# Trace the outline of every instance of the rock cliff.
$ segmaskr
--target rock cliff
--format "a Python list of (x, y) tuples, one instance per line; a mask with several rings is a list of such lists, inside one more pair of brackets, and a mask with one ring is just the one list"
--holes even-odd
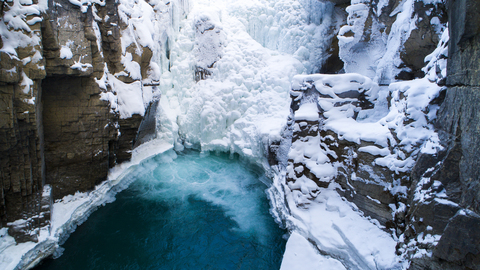
[[(480, 236), (477, 229), (480, 224), (480, 196), (480, 176), (478, 155), (479, 151), (479, 113), (478, 101), (480, 60), (479, 56), (480, 48), (480, 23), (476, 15), (480, 8), (478, 1), (448, 1), (449, 25), (450, 35), (446, 84), (448, 88), (446, 92), (445, 100), (439, 110), (436, 125), (444, 149), (435, 155), (421, 155), (412, 174), (412, 186), (429, 192), (429, 198), (424, 201), (411, 200), (411, 207), (406, 215), (410, 223), (410, 234), (420, 234), (425, 230), (425, 226), (430, 226), (442, 235), (439, 242), (433, 249), (433, 257), (413, 261), (412, 269), (480, 269)], [(449, 203), (439, 203), (439, 193), (446, 193)]]
[[(291, 93), (292, 100), (291, 113), (282, 144), (290, 147), (286, 165), (285, 194), (289, 212), (299, 215), (297, 208), (314, 213), (319, 200), (325, 204), (322, 194), (334, 190), (344, 198), (354, 203), (363, 214), (377, 220), (385, 230), (398, 237), (396, 251), (406, 260), (408, 269), (479, 269), (479, 202), (478, 125), (479, 22), (473, 17), (480, 7), (476, 1), (354, 1), (346, 9), (348, 15), (346, 23), (339, 31), (339, 55), (347, 72), (355, 72), (367, 76), (355, 78), (351, 75), (313, 75), (295, 77)], [(305, 237), (322, 253), (337, 258), (324, 244), (307, 233)], [(348, 268), (359, 263), (355, 258), (339, 257), (343, 265)], [(270, 164), (282, 164), (282, 156), (275, 152), (279, 143), (270, 147), (280, 160)], [(294, 227), (312, 226), (303, 223)], [(389, 113), (381, 114), (382, 107)]]
[[(131, 6), (129, 2), (107, 1), (74, 1), (60, 0), (20, 1), (2, 1), (0, 32), (0, 98), (1, 102), (0, 135), (1, 192), (0, 209), (0, 227), (10, 227), (9, 233), (19, 241), (35, 240), (39, 228), (49, 224), (51, 201), (79, 191), (87, 191), (106, 179), (109, 168), (118, 163), (128, 160), (136, 139), (138, 128), (150, 103), (155, 104), (160, 68), (152, 59), (152, 50), (165, 51), (168, 43), (168, 29), (174, 21), (171, 17), (180, 15), (185, 10), (183, 6), (175, 7), (167, 3), (159, 3), (154, 7), (164, 12), (163, 17), (170, 17), (170, 24), (165, 25), (165, 40), (156, 47), (146, 31), (142, 35), (133, 33), (140, 14), (134, 12), (143, 7)], [(145, 141), (151, 131), (144, 131), (140, 140)], [(153, 5), (142, 9), (153, 12)], [(174, 8), (178, 9), (177, 13), (171, 12)]]

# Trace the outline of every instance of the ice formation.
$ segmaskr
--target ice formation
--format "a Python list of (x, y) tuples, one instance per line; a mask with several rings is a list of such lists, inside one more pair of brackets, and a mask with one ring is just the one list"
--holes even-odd
[[(273, 1), (262, 3), (256, 1), (227, 3), (220, 1), (213, 7), (199, 1), (195, 5), (191, 14), (184, 22), (176, 43), (172, 47), (170, 52), (172, 61), (171, 69), (163, 73), (161, 79), (162, 98), (160, 102), (163, 114), (160, 118), (165, 129), (158, 137), (169, 137), (173, 144), (201, 149), (203, 151), (226, 151), (235, 152), (247, 157), (258, 160), (263, 156), (264, 150), (270, 140), (278, 138), (288, 115), (290, 81), (293, 76), (307, 69), (296, 57), (263, 47), (248, 34), (248, 29), (243, 23), (245, 14), (240, 13), (236, 7), (245, 5), (266, 8), (275, 3)], [(197, 28), (192, 29), (192, 25), (197, 25), (207, 17), (211, 26), (223, 33), (209, 36), (199, 35)], [(221, 54), (211, 55), (202, 54), (200, 43), (207, 39), (214, 44), (222, 44)], [(190, 72), (196, 67), (208, 68), (204, 64), (213, 65), (209, 68), (210, 78), (195, 83)], [(309, 25), (303, 16), (306, 11), (301, 13), (288, 15), (297, 21), (305, 20), (304, 24)]]

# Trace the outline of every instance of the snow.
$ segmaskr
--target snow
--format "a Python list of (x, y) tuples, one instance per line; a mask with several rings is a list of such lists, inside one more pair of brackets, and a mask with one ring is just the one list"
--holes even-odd
[(358, 149), (359, 152), (365, 152), (375, 156), (386, 156), (390, 154), (390, 152), (388, 148), (379, 148), (375, 146), (366, 146)]
[(132, 61), (133, 57), (132, 54), (127, 52), (121, 59), (121, 63), (124, 65), (125, 69), (125, 70), (128, 74), (129, 77), (135, 80), (139, 80), (141, 79), (140, 64), (134, 61)]
[(74, 64), (70, 66), (71, 69), (75, 69), (81, 71), (81, 72), (85, 72), (94, 67), (91, 64), (87, 63), (81, 63), (81, 60), (78, 61), (74, 61)]
[(23, 255), (24, 254), (35, 246), (35, 243), (31, 242), (16, 244), (16, 243), (13, 237), (9, 236), (7, 232), (8, 228), (0, 228), (0, 267), (6, 270), (10, 269), (14, 269), (21, 260)]
[(21, 81), (20, 85), (23, 89), (23, 91), (21, 91), (25, 94), (29, 94), (30, 93), (32, 89), (30, 88), (34, 85), (33, 80), (31, 80), (22, 70), (22, 83)]
[(60, 50), (60, 58), (63, 59), (71, 59), (73, 56), (73, 54), (70, 48), (66, 46), (62, 46)]
[(324, 269), (339, 270), (348, 269), (343, 266), (341, 262), (333, 258), (322, 255), (318, 252), (315, 247), (297, 232), (293, 232), (290, 236), (287, 243), (286, 248), (282, 262), (280, 270), (305, 269)]
[[(32, 31), (30, 26), (35, 24), (41, 22), (42, 18), (41, 13), (45, 11), (48, 5), (48, 0), (40, 0), (35, 4), (33, 4), (19, 0), (11, 0), (4, 12), (2, 19), (2, 23), (0, 23), (0, 35), (2, 40), (3, 46), (0, 51), (7, 53), (17, 58), (17, 53), (15, 49), (19, 47), (36, 46), (40, 45), (41, 35), (39, 31)], [(27, 22), (27, 18), (31, 19)]]
[(295, 119), (298, 120), (317, 121), (319, 117), (318, 112), (317, 104), (315, 103), (305, 103), (300, 106), (300, 107), (295, 113)]
[(131, 83), (125, 83), (116, 78), (114, 75), (108, 74), (108, 81), (111, 86), (113, 90), (111, 92), (101, 93), (101, 99), (109, 101), (113, 110), (119, 112), (121, 120), (122, 119), (130, 118), (134, 114), (138, 114), (143, 116), (145, 112), (145, 106), (142, 93), (142, 83), (138, 81)]
[(305, 90), (308, 86), (313, 85), (315, 86), (317, 91), (324, 95), (327, 95), (333, 98), (338, 98), (338, 94), (350, 91), (355, 91), (364, 92), (373, 99), (377, 97), (378, 85), (368, 78), (359, 74), (353, 73), (349, 74), (344, 74), (330, 75), (324, 74), (302, 75), (295, 76), (295, 77), (292, 83), (292, 90)]
[[(295, 198), (298, 191), (286, 189), (285, 194), (289, 208), (288, 227), (294, 231), (287, 243), (287, 247), (284, 257), (284, 264), (281, 269), (319, 269), (317, 268), (308, 268), (309, 265), (321, 265), (327, 269), (401, 269), (402, 265), (395, 253), (396, 241), (386, 232), (360, 214), (353, 205), (344, 199), (335, 191), (335, 187), (331, 184), (328, 189), (323, 189), (307, 209), (295, 207)], [(313, 244), (331, 257), (326, 257), (317, 253)], [(300, 254), (305, 258), (303, 263), (297, 258)], [(286, 268), (287, 264), (291, 268)]]

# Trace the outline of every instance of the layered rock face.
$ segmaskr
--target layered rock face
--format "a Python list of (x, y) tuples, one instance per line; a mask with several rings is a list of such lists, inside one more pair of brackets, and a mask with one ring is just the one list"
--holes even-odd
[[(1, 115), (0, 128), (1, 199), (0, 203), (1, 213), (1, 227), (7, 226), (7, 222), (22, 221), (10, 225), (16, 227), (20, 231), (30, 230), (48, 224), (49, 216), (49, 200), (46, 200), (46, 205), (42, 205), (42, 195), (48, 198), (50, 197), (50, 189), (43, 190), (45, 182), (45, 174), (42, 120), (41, 93), (41, 80), (45, 77), (46, 73), (44, 68), (45, 62), (41, 55), (42, 46), (40, 42), (41, 36), (41, 12), (46, 9), (46, 2), (27, 5), (13, 0), (13, 2), (2, 2), (2, 21), (0, 25), (2, 32), (0, 43), (1, 48), (0, 55), (1, 76), (0, 83)], [(29, 19), (28, 24), (23, 20)]]
[[(478, 230), (480, 223), (479, 193), (480, 189), (479, 175), (479, 110), (478, 103), (479, 99), (480, 41), (480, 24), (477, 13), (480, 9), (478, 1), (466, 1), (449, 1), (448, 6), (450, 38), (449, 44), (448, 75), (446, 81), (448, 88), (443, 104), (438, 114), (438, 119), (436, 124), (444, 149), (435, 155), (423, 155), (419, 158), (412, 176), (413, 186), (427, 193), (430, 198), (420, 202), (413, 200), (408, 215), (412, 224), (411, 229), (412, 233), (421, 233), (425, 230), (425, 226), (429, 226), (443, 235), (433, 251), (433, 257), (425, 260), (414, 261), (413, 269), (437, 268), (446, 269), (480, 269), (480, 237)], [(439, 198), (442, 193), (447, 194), (449, 204), (442, 203)]]
[[(0, 207), (1, 214), (0, 227), (8, 226), (18, 241), (36, 240), (37, 228), (48, 225), (51, 201), (79, 191), (88, 191), (106, 178), (109, 168), (115, 164), (129, 159), (144, 113), (152, 100), (158, 100), (156, 90), (160, 71), (158, 65), (152, 62), (153, 47), (148, 42), (148, 35), (133, 35), (137, 15), (129, 12), (136, 9), (114, 1), (85, 2), (67, 1), (43, 1), (28, 3), (14, 0), (2, 3), (2, 12), (0, 48), (0, 96), (1, 104), (0, 132), (1, 196)], [(172, 5), (161, 3), (156, 7), (165, 11), (173, 9)], [(144, 141), (151, 137), (152, 131), (145, 131), (140, 139)], [(154, 107), (159, 102), (152, 102)]]

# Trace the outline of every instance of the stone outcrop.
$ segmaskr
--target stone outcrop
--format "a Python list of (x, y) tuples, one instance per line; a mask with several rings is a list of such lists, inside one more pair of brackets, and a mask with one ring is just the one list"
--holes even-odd
[[(397, 252), (410, 262), (410, 269), (480, 269), (480, 243), (478, 228), (480, 221), (479, 142), (480, 66), (480, 23), (476, 17), (480, 8), (478, 1), (464, 0), (452, 0), (445, 3), (439, 1), (426, 4), (422, 1), (413, 1), (409, 19), (416, 25), (400, 43), (395, 79), (411, 79), (425, 76), (422, 87), (416, 89), (406, 81), (390, 85), (389, 106), (390, 114), (397, 109), (400, 121), (392, 126), (388, 116), (379, 122), (389, 127), (391, 135), (387, 146), (360, 136), (358, 141), (348, 135), (351, 131), (329, 126), (328, 117), (338, 116), (339, 112), (332, 113), (321, 107), (334, 99), (318, 89), (318, 78), (326, 75), (314, 75), (304, 79), (301, 89), (294, 84), (292, 95), (292, 113), (288, 129), (292, 133), (284, 138), (292, 141), (288, 158), (286, 184), (296, 195), (296, 206), (308, 209), (310, 203), (327, 187), (334, 182), (341, 185), (337, 192), (357, 206), (364, 214), (377, 220), (399, 238)], [(382, 28), (381, 34), (387, 35), (395, 28), (393, 16), (386, 16), (407, 1), (390, 1), (380, 9), (376, 9), (377, 2), (361, 1), (347, 9), (349, 13), (348, 25), (340, 31), (340, 50), (347, 50), (340, 54), (346, 65), (346, 69), (362, 70), (347, 61), (359, 53), (367, 55), (373, 49), (386, 48), (374, 40), (373, 30)], [(357, 118), (368, 106), (368, 102), (361, 104), (360, 89), (352, 95), (337, 99), (329, 108), (340, 108), (353, 105), (350, 117), (365, 130), (374, 126)], [(424, 118), (424, 131), (432, 134), (430, 141), (439, 143), (435, 151), (417, 149), (427, 141), (423, 139), (411, 143), (411, 147), (405, 147), (405, 132), (411, 132), (418, 117)], [(413, 112), (415, 95), (427, 93), (432, 90), (425, 108), (417, 108), (418, 114)], [(445, 24), (448, 13), (450, 40), (436, 33), (438, 27)], [(318, 120), (312, 113), (307, 120), (301, 106), (312, 102), (318, 105), (308, 109), (318, 114)], [(367, 74), (382, 84), (386, 82), (378, 71)], [(370, 67), (385, 68), (380, 60), (372, 60)], [(448, 46), (448, 68), (445, 74), (445, 65), (447, 42)], [(396, 158), (389, 166), (382, 162), (386, 158)], [(356, 130), (355, 122), (351, 122), (349, 130)], [(338, 94), (332, 84), (324, 84)], [(425, 61), (432, 61), (425, 66), (424, 58), (434, 51)], [(311, 154), (312, 149), (317, 149), (315, 159)], [(329, 169), (335, 172), (322, 178)], [(430, 113), (437, 114), (432, 123)], [(280, 148), (276, 145), (272, 145), (273, 151)], [(323, 158), (319, 160), (318, 153), (323, 153)], [(391, 166), (404, 163), (403, 167)], [(269, 161), (273, 165), (281, 162)]]
[[(480, 220), (480, 167), (478, 156), (480, 139), (479, 126), (480, 79), (478, 75), (480, 71), (480, 23), (477, 15), (480, 10), (480, 4), (476, 1), (465, 0), (459, 1), (448, 1), (449, 29), (450, 33), (448, 66), (446, 83), (448, 87), (444, 101), (438, 115), (437, 126), (444, 149), (436, 155), (422, 155), (419, 159), (412, 175), (413, 186), (434, 193), (445, 192), (447, 201), (434, 200), (419, 204), (413, 203), (407, 215), (411, 221), (411, 234), (418, 234), (424, 232), (427, 225), (437, 232), (442, 235), (437, 245), (432, 248), (433, 257), (420, 259), (413, 262), (412, 269), (480, 269), (480, 237), (478, 233), (478, 228)], [(423, 217), (422, 224), (417, 221)]]
[[(288, 160), (286, 181), (294, 190), (309, 185), (304, 183), (300, 185), (294, 183), (298, 181), (303, 182), (311, 180), (313, 187), (309, 193), (304, 194), (306, 200), (298, 203), (304, 205), (309, 204), (308, 200), (313, 200), (322, 188), (327, 188), (331, 182), (338, 182), (342, 188), (339, 192), (346, 198), (354, 202), (365, 214), (378, 220), (384, 225), (392, 225), (392, 210), (388, 205), (397, 203), (398, 199), (387, 189), (386, 185), (391, 185), (396, 180), (404, 178), (404, 174), (396, 174), (384, 167), (378, 166), (372, 166), (377, 158), (382, 155), (374, 154), (362, 150), (371, 147), (381, 149), (386, 146), (377, 143), (371, 138), (354, 139), (342, 136), (336, 128), (328, 124), (338, 121), (355, 121), (360, 111), (373, 108), (369, 95), (375, 93), (376, 84), (372, 83), (369, 79), (358, 75), (346, 74), (344, 75), (311, 75), (304, 78), (302, 87), (294, 87), (291, 93), (292, 97), (292, 118), (289, 125), (291, 131), (292, 144)], [(376, 128), (370, 124), (365, 124), (362, 129)], [(314, 111), (312, 115), (304, 116), (305, 111)], [(349, 81), (351, 86), (344, 87)]]
[(422, 69), (425, 65), (424, 58), (436, 48), (443, 26), (447, 20), (444, 4), (440, 1), (427, 2), (414, 0), (406, 1), (391, 0), (384, 2), (373, 0), (357, 1), (346, 8), (348, 14), (347, 25), (341, 28), (338, 36), (340, 40), (340, 57), (345, 63), (345, 72), (358, 72), (369, 77), (374, 78), (381, 84), (388, 84), (396, 79), (402, 80), (420, 78), (424, 76)]
[(225, 45), (225, 35), (221, 26), (207, 15), (199, 15), (195, 21), (195, 43), (194, 50), (196, 59), (195, 72), (195, 81), (197, 82), (203, 80), (212, 75), (214, 64), (223, 56), (223, 48)]
[[(110, 74), (119, 74), (113, 78), (117, 84), (139, 86), (139, 91), (143, 91), (142, 78), (149, 85), (144, 88), (151, 88), (158, 84), (150, 71), (151, 48), (145, 47), (137, 48), (130, 46), (122, 53), (121, 32), (129, 26), (119, 18), (118, 2), (108, 1), (77, 6), (68, 1), (50, 1), (42, 1), (34, 6), (38, 12), (26, 9), (33, 13), (16, 19), (28, 20), (28, 28), (20, 29), (13, 27), (2, 19), (1, 23), (9, 35), (2, 35), (0, 55), (0, 185), (0, 227), (8, 226), (18, 242), (36, 240), (37, 228), (48, 226), (52, 201), (79, 191), (88, 191), (106, 178), (109, 168), (116, 164), (129, 159), (144, 111), (143, 107), (126, 116), (116, 110), (117, 105), (106, 100), (102, 95), (117, 91), (113, 83), (103, 80)], [(2, 2), (2, 13), (17, 12), (21, 1)], [(126, 67), (124, 56), (132, 55), (130, 61), (139, 68), (138, 72)], [(12, 38), (23, 37), (24, 43), (12, 43)]]

